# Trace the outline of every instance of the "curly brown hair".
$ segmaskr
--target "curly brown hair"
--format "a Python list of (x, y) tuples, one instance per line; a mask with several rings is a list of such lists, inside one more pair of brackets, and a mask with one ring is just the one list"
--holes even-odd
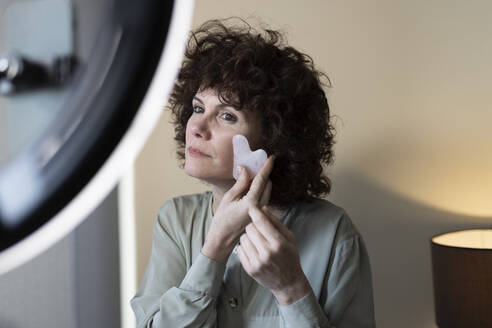
[(191, 33), (182, 66), (169, 101), (169, 107), (172, 113), (178, 157), (183, 167), (185, 155), (185, 133), (188, 120), (193, 113), (192, 100), (197, 91), (211, 88), (217, 91), (220, 100), (235, 107), (238, 111), (243, 109), (260, 113), (263, 134), (260, 140), (263, 149), (276, 157), (274, 168), (270, 176), (272, 183), (271, 205), (281, 207), (289, 206), (300, 200), (308, 200), (312, 197), (328, 194), (331, 188), (331, 181), (323, 172), (323, 164), (331, 164), (333, 160), (333, 150), (335, 130), (330, 121), (329, 107), (323, 87), (332, 87), (329, 78), (314, 67), (312, 58), (287, 45), (281, 33), (270, 29), (265, 29), (259, 32), (240, 18), (239, 24), (229, 25), (231, 19), (207, 21)]

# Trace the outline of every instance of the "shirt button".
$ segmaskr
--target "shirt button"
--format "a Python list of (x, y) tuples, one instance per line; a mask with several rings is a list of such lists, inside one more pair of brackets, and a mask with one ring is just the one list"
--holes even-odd
[(236, 308), (238, 304), (238, 302), (236, 298), (234, 297), (230, 297), (229, 300), (229, 304), (231, 308)]

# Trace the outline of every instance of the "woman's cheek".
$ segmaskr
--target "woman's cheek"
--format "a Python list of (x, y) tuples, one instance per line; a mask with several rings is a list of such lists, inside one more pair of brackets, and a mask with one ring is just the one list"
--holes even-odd
[(232, 143), (232, 136), (230, 137), (228, 137), (226, 142), (223, 144), (224, 154), (225, 163), (224, 163), (228, 170), (232, 171), (234, 159), (234, 155)]

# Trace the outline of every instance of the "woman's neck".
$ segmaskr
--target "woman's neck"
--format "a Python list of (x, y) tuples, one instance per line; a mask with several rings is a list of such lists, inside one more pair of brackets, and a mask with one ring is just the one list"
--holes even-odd
[(226, 191), (225, 189), (215, 185), (212, 185), (213, 202), (212, 203), (212, 214), (215, 215), (217, 209)]

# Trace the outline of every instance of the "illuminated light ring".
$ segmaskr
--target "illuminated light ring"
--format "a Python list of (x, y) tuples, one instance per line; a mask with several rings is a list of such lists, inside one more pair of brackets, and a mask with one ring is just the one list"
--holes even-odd
[(0, 275), (5, 273), (21, 265), (46, 250), (70, 232), (87, 217), (96, 206), (106, 197), (116, 184), (123, 173), (130, 168), (143, 145), (157, 123), (171, 91), (182, 60), (189, 28), (191, 24), (193, 4), (193, 0), (179, 0), (174, 3), (166, 41), (155, 73), (138, 111), (122, 139), (102, 166), (92, 178), (72, 200), (52, 218), (38, 229), (19, 242), (7, 248), (0, 253)]

